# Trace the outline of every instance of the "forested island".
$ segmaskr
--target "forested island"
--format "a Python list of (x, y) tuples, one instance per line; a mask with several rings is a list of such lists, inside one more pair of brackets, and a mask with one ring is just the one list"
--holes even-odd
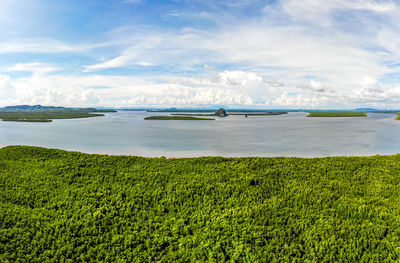
[(307, 117), (366, 117), (367, 115), (367, 113), (366, 112), (348, 111), (309, 111)]
[(0, 109), (0, 119), (3, 121), (26, 122), (50, 122), (54, 119), (66, 119), (83, 118), (105, 116), (101, 113), (110, 112), (116, 112), (115, 110), (109, 109), (82, 108), (71, 108), (50, 106), (32, 105), (34, 106), (26, 105), (21, 105), (17, 106), (8, 106)]
[(252, 112), (248, 112), (244, 111), (242, 112), (228, 112), (229, 115), (233, 115), (256, 116), (268, 116), (281, 115), (288, 114), (288, 112), (279, 111), (275, 111), (263, 112), (265, 111), (259, 112), (256, 111)]
[(295, 158), (234, 158), (212, 157), (173, 159), (94, 155), (33, 147), (10, 146), (0, 149), (0, 262), (205, 262), (394, 262), (400, 260), (400, 182), (399, 171), (400, 155), (363, 157)]
[[(190, 113), (184, 113), (188, 111), (182, 111), (179, 113), (173, 113), (170, 115), (183, 116), (212, 116), (225, 117), (231, 115), (240, 115), (248, 117), (249, 116), (270, 116), (286, 114), (289, 112), (281, 111), (269, 111), (261, 110), (257, 111), (251, 110), (239, 110), (227, 111), (223, 108), (220, 108), (213, 113), (203, 113), (208, 111), (204, 111), (198, 110), (200, 111), (194, 111)], [(168, 111), (164, 110), (159, 112), (178, 112), (175, 110)], [(150, 112), (154, 112), (156, 111), (152, 111)]]
[(190, 116), (148, 116), (150, 117), (145, 117), (144, 120), (214, 120), (216, 119), (210, 118), (202, 118)]

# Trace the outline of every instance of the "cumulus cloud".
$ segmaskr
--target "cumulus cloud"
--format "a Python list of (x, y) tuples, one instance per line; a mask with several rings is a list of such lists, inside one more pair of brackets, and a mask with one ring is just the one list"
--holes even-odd
[(0, 90), (6, 89), (5, 88), (8, 84), (10, 80), (10, 77), (7, 75), (0, 75)]
[[(86, 66), (85, 71), (99, 71), (110, 68), (128, 67), (132, 65), (150, 66), (192, 70), (201, 65), (239, 64), (249, 72), (257, 72), (271, 79), (282, 80), (293, 85), (299, 85), (308, 76), (316, 76), (333, 88), (346, 90), (359, 85), (362, 78), (366, 75), (371, 75), (378, 79), (390, 71), (379, 54), (353, 45), (355, 39), (344, 37), (331, 37), (323, 38), (306, 33), (303, 28), (294, 27), (276, 28), (265, 28), (257, 24), (248, 24), (233, 28), (227, 28), (216, 30), (211, 32), (199, 31), (184, 33), (180, 31), (170, 32), (157, 32), (157, 38), (154, 38), (152, 33), (141, 32), (141, 36), (137, 36), (134, 43), (122, 51), (120, 56), (91, 65)], [(224, 81), (233, 81), (229, 76), (223, 76)]]
[(323, 84), (315, 80), (311, 80), (307, 83), (307, 88), (290, 85), (268, 79), (253, 72), (234, 71), (213, 72), (200, 76), (173, 77), (166, 75), (157, 77), (113, 76), (95, 75), (79, 76), (72, 75), (67, 76), (40, 74), (34, 74), (28, 77), (13, 79), (6, 75), (0, 76), (0, 90), (7, 86), (9, 97), (1, 96), (0, 105), (19, 104), (44, 104), (88, 107), (98, 105), (114, 107), (128, 107), (149, 106), (164, 107), (179, 106), (184, 107), (196, 105), (225, 105), (229, 106), (310, 108), (325, 107), (339, 103), (350, 106), (352, 101), (357, 103), (390, 101), (392, 103), (399, 99), (400, 87), (382, 90), (372, 77), (367, 76), (359, 83), (362, 87), (346, 95), (328, 91), (322, 92)]
[(378, 80), (370, 76), (365, 76), (361, 82), (359, 88), (351, 91), (349, 95), (349, 100), (355, 103), (363, 104), (367, 104), (376, 107), (387, 107), (398, 108), (400, 99), (400, 86), (388, 87), (389, 86), (383, 87), (379, 84)]
[[(388, 0), (320, 1), (314, 0), (246, 1), (200, 1), (211, 8), (212, 12), (197, 12), (193, 19), (207, 19), (214, 22), (213, 26), (203, 27), (181, 23), (183, 19), (191, 19), (192, 10), (169, 10), (163, 15), (169, 24), (183, 24), (182, 28), (152, 25), (121, 26), (107, 33), (103, 42), (91, 44), (67, 44), (61, 41), (48, 39), (22, 39), (0, 42), (0, 54), (21, 53), (90, 53), (91, 58), (74, 68), (84, 69), (78, 75), (56, 72), (65, 67), (38, 62), (26, 62), (14, 64), (3, 68), (4, 73), (11, 75), (19, 71), (33, 72), (31, 77), (16, 77), (7, 80), (17, 94), (16, 101), (33, 102), (55, 102), (68, 105), (78, 104), (114, 106), (183, 106), (216, 104), (308, 107), (348, 106), (371, 102), (400, 106), (397, 101), (399, 85), (386, 80), (392, 74), (400, 73), (398, 62), (400, 58), (399, 4)], [(250, 6), (265, 6), (256, 17), (238, 19), (226, 10), (239, 10)], [(114, 73), (120, 69), (138, 76), (106, 75), (106, 69), (114, 69)], [(138, 3), (138, 0), (128, 0), (124, 3)], [(108, 49), (91, 53), (100, 47)], [(98, 90), (99, 86), (108, 88)]]
[(304, 89), (316, 92), (321, 92), (332, 91), (326, 89), (321, 82), (312, 79), (308, 82), (303, 84), (298, 85), (297, 87), (301, 88), (299, 89)]
[(0, 98), (1, 103), (6, 104), (8, 104), (15, 96), (15, 91), (12, 86), (10, 76), (6, 75), (0, 75)]
[[(195, 79), (191, 83), (197, 82), (199, 86), (196, 87), (183, 84), (185, 80), (175, 80), (165, 77), (162, 85), (152, 78), (142, 78), (126, 76), (104, 76), (100, 75), (78, 76), (40, 75), (39, 74), (13, 80), (8, 77), (3, 80), (10, 84), (15, 92), (13, 103), (18, 104), (33, 103), (66, 105), (69, 106), (91, 106), (100, 105), (117, 107), (148, 106), (172, 106), (209, 105), (249, 105), (253, 103), (252, 99), (241, 91), (228, 85), (221, 88), (216, 85), (209, 85), (204, 83), (213, 83), (211, 80), (207, 81), (202, 84)], [(0, 104), (10, 103), (10, 100), (4, 101), (0, 100)], [(99, 86), (107, 88), (97, 89)]]
[(320, 107), (326, 103), (328, 99), (327, 97), (323, 96), (314, 95), (312, 96), (306, 96), (303, 94), (294, 94), (292, 95), (286, 92), (279, 96), (278, 98), (274, 99), (267, 103), (267, 105), (272, 106), (286, 106), (292, 108), (292, 107), (315, 108)]

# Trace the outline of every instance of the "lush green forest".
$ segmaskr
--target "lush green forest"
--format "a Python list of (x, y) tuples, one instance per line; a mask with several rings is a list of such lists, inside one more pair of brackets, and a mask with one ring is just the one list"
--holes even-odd
[(51, 119), (37, 118), (26, 119), (24, 118), (11, 118), (10, 117), (2, 119), (2, 121), (19, 122), (52, 122), (52, 120)]
[(312, 111), (306, 116), (309, 117), (366, 117), (367, 115), (367, 113), (363, 112), (355, 112), (337, 111)]
[(175, 159), (93, 155), (32, 147), (12, 146), (0, 149), (0, 262), (202, 262), (392, 262), (400, 260), (400, 155), (365, 157), (337, 157), (308, 159), (296, 158), (232, 158), (212, 157)]
[(91, 113), (86, 111), (82, 111), (78, 110), (74, 111), (54, 110), (56, 111), (43, 111), (21, 112), (0, 112), (0, 118), (4, 121), (13, 121), (36, 122), (51, 122), (52, 119), (63, 119), (84, 118), (93, 117), (104, 116), (104, 114), (96, 113)]
[(148, 116), (150, 117), (145, 117), (144, 120), (214, 120), (216, 119), (210, 118), (202, 118), (190, 116)]
[(279, 111), (261, 112), (248, 112), (244, 111), (242, 112), (228, 112), (228, 115), (239, 115), (256, 116), (268, 116), (288, 114), (288, 112)]

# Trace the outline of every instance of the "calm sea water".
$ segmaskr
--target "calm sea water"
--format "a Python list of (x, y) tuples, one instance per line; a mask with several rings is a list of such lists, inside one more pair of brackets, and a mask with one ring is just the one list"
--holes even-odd
[(0, 122), (0, 145), (24, 145), (39, 146), (92, 153), (177, 157), (200, 156), (212, 155), (216, 156), (296, 156), (305, 157), (392, 154), (400, 152), (400, 121), (395, 120), (395, 115), (372, 113), (366, 118), (306, 118), (306, 113), (298, 112), (275, 116), (259, 116), (255, 117), (231, 116), (224, 118), (218, 118), (214, 121), (146, 121), (142, 118), (151, 115), (161, 115), (156, 113), (120, 111), (116, 113), (108, 113), (105, 117), (65, 120), (55, 120), (50, 123), (34, 123)]

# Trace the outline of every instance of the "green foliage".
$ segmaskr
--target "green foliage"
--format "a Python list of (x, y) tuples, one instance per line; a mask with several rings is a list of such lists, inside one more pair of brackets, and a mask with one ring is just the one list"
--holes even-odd
[(50, 110), (42, 111), (34, 110), (36, 111), (14, 112), (8, 111), (0, 112), (0, 118), (4, 121), (12, 121), (35, 122), (48, 122), (52, 119), (65, 119), (82, 118), (93, 117), (104, 116), (104, 114), (95, 113), (91, 113), (87, 111), (83, 110)]
[(337, 157), (308, 159), (296, 158), (232, 158), (212, 157), (175, 159), (93, 155), (32, 147), (13, 146), (0, 149), (0, 262), (207, 262), (394, 262), (400, 260), (400, 155), (365, 157)]
[(336, 111), (314, 111), (310, 112), (307, 112), (310, 114), (306, 117), (366, 117), (367, 115), (367, 113), (363, 112), (354, 112)]
[(0, 109), (0, 118), (4, 121), (31, 122), (50, 122), (54, 119), (65, 119), (82, 118), (104, 116), (104, 114), (99, 113), (105, 113), (116, 112), (115, 110), (109, 109), (83, 108), (71, 108), (50, 106), (32, 105), (34, 106), (26, 105), (19, 105), (17, 106), (8, 106)]
[(145, 117), (144, 120), (214, 120), (216, 119), (210, 118), (201, 118), (189, 116), (148, 116), (150, 117)]
[(6, 118), (2, 119), (2, 121), (6, 121), (19, 122), (52, 122), (52, 120), (48, 119), (23, 119), (15, 118), (17, 119), (11, 118)]
[(288, 112), (279, 111), (263, 112), (250, 112), (244, 111), (242, 112), (228, 112), (228, 115), (239, 115), (256, 116), (264, 116), (277, 115), (281, 115), (288, 114)]

